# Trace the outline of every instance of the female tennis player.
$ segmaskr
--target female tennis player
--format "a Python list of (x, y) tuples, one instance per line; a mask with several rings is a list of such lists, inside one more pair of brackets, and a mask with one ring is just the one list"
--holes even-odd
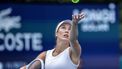
[(79, 63), (80, 63), (81, 47), (78, 41), (78, 21), (84, 18), (84, 14), (82, 13), (76, 15), (72, 15), (72, 20), (65, 20), (60, 22), (57, 26), (55, 32), (56, 40), (56, 44), (55, 48), (51, 49), (53, 50), (48, 50), (39, 54), (39, 56), (30, 63), (27, 65), (20, 68), (23, 69), (78, 69)]

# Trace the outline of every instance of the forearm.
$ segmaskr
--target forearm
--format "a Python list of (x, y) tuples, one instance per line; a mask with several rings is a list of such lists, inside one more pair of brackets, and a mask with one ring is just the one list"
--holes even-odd
[[(70, 42), (73, 43), (77, 40), (78, 34), (78, 28), (76, 23), (72, 23), (70, 35)], [(73, 21), (72, 20), (72, 22), (73, 22)]]
[(80, 50), (81, 52), (80, 46), (78, 40), (78, 30), (77, 23), (72, 23), (72, 25), (70, 35), (70, 43), (72, 51), (76, 56), (79, 56), (80, 54)]
[(84, 18), (84, 14), (80, 13), (82, 14), (74, 15), (72, 15), (72, 23), (70, 35), (70, 42), (73, 43), (77, 40), (78, 34), (78, 21)]

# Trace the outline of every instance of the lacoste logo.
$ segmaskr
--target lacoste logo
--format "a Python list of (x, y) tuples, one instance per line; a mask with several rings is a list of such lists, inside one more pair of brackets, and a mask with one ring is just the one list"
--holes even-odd
[(0, 31), (3, 30), (6, 32), (10, 31), (12, 28), (20, 28), (21, 26), (21, 22), (20, 24), (21, 17), (19, 16), (9, 16), (10, 13), (11, 15), (12, 9), (13, 8), (6, 8), (8, 9), (1, 10), (0, 13)]

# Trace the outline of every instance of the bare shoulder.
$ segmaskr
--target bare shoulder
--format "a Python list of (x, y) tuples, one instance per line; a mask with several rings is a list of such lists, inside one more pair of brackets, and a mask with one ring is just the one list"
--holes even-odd
[(43, 60), (45, 60), (46, 55), (46, 51), (42, 52), (36, 57)]

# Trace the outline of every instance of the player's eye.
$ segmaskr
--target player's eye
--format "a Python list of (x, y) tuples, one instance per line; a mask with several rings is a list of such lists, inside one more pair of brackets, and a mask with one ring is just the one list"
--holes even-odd
[(61, 29), (65, 29), (65, 26), (62, 26)]

